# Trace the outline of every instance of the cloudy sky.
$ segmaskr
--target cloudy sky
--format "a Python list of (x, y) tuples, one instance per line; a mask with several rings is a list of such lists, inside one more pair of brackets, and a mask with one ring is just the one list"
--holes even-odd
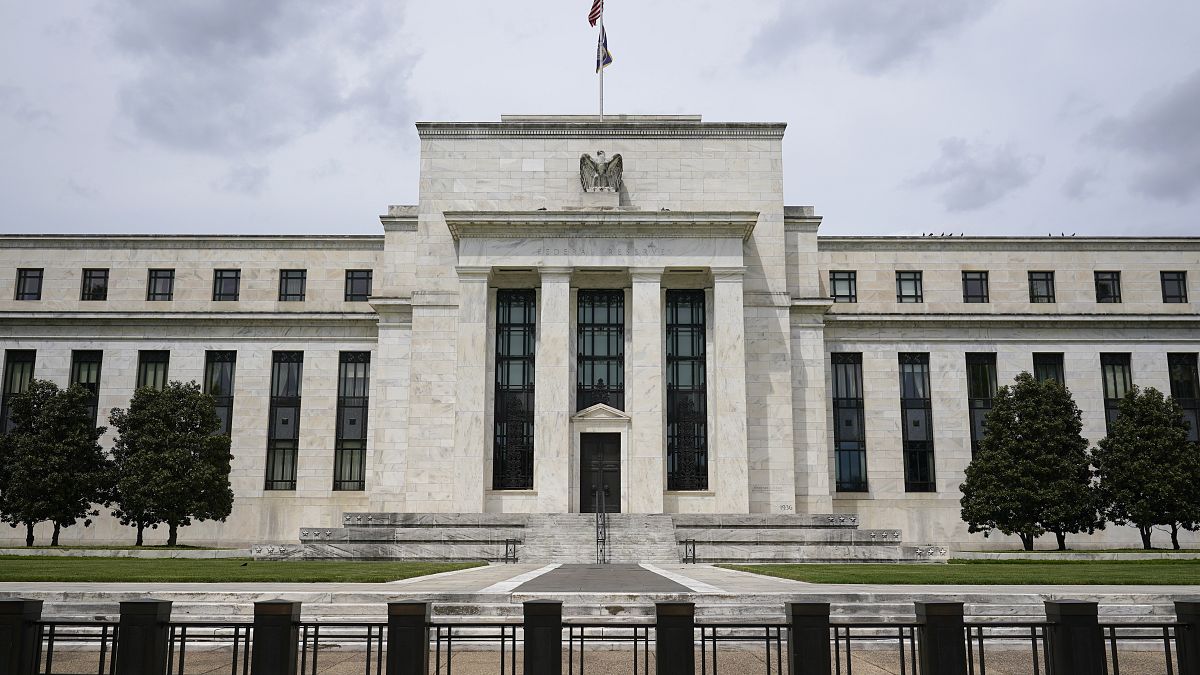
[[(606, 73), (606, 111), (630, 113), (700, 113), (709, 121), (785, 121), (786, 202), (816, 205), (826, 234), (898, 234), (926, 232), (1200, 235), (1200, 2), (1069, 0), (608, 0), (606, 23), (615, 63)], [(417, 199), (416, 120), (495, 120), (503, 113), (594, 113), (594, 31), (585, 22), (590, 0), (108, 0), (60, 2), (0, 2), (0, 232), (271, 232), (376, 233), (385, 206)]]

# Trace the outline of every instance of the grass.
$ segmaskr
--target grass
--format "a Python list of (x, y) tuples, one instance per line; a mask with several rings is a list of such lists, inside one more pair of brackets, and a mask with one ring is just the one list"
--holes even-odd
[(1107, 584), (1122, 585), (1200, 585), (1200, 560), (1069, 561), (977, 560), (953, 560), (948, 564), (802, 564), (780, 565), (720, 565), (726, 568), (813, 583), (848, 584), (950, 584), (1021, 585), (1030, 584), (1085, 585)]
[(43, 545), (37, 545), (29, 547), (13, 545), (5, 548), (28, 550), (52, 550), (67, 549), (90, 550), (215, 550), (237, 550), (228, 548), (209, 547), (182, 545), (169, 546), (165, 545), (146, 545), (139, 547), (132, 545), (82, 545), (61, 545), (57, 546)]
[(1200, 553), (1200, 549), (1184, 548), (1177, 550), (1170, 548), (1155, 547), (1151, 549), (1137, 548), (1087, 549), (1069, 549), (1065, 551), (1054, 549), (1037, 549), (1033, 551), (1025, 551), (1021, 549), (987, 550), (971, 551), (977, 553), (1017, 554), (1026, 553), (1049, 554), (1080, 553)]
[(385, 582), (478, 566), (483, 563), (430, 563), (363, 561), (257, 561), (245, 558), (206, 559), (77, 558), (41, 556), (2, 556), (0, 560), (0, 582), (190, 582), (205, 583), (228, 582), (284, 582), (299, 583), (322, 582), (366, 583)]

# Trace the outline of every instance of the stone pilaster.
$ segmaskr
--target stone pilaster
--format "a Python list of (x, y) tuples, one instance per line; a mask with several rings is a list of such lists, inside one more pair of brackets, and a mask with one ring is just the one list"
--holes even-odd
[(661, 513), (663, 509), (663, 494), (665, 486), (665, 411), (663, 305), (661, 284), (663, 268), (631, 268), (632, 287), (631, 318), (631, 344), (626, 356), (626, 411), (632, 418), (628, 466), (623, 468), (631, 477), (626, 511), (636, 513)]
[(482, 512), (484, 508), (484, 491), (491, 481), (484, 474), (487, 453), (490, 447), (485, 422), (485, 410), (487, 394), (487, 328), (489, 268), (460, 266), (456, 268), (460, 284), (457, 333), (457, 373), (453, 459), (454, 463), (453, 496), (455, 509), (464, 512)]
[(743, 268), (713, 268), (714, 288), (713, 328), (714, 370), (708, 377), (714, 427), (710, 439), (710, 488), (714, 489), (717, 502), (717, 511), (723, 513), (747, 513), (749, 509), (749, 485), (745, 332), (745, 318), (743, 296)]
[(796, 508), (799, 513), (827, 513), (832, 511), (830, 454), (832, 447), (828, 424), (826, 353), (823, 313), (828, 306), (828, 302), (793, 305), (791, 331), (792, 351), (793, 433), (795, 446)]
[(377, 349), (371, 367), (371, 407), (369, 421), (373, 440), (369, 445), (368, 453), (370, 472), (367, 479), (372, 511), (400, 511), (405, 508), (404, 495), (407, 478), (408, 438), (412, 328), (412, 311), (411, 298), (374, 300), (372, 304), (379, 316)]
[(541, 288), (537, 319), (537, 341), (535, 365), (534, 486), (538, 493), (538, 511), (552, 513), (570, 512), (570, 407), (572, 383), (570, 377), (570, 333), (571, 319), (570, 285), (571, 267), (547, 267), (540, 269)]

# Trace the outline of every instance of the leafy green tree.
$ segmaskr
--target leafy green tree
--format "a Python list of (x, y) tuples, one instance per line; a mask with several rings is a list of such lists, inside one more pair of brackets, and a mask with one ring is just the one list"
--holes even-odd
[(221, 426), (213, 398), (202, 392), (196, 383), (170, 382), (164, 389), (142, 388), (135, 391), (128, 410), (114, 409), (109, 420), (119, 433), (113, 451), (117, 474), (114, 513), (125, 524), (137, 525), (138, 531), (137, 544), (141, 546), (144, 527), (165, 523), (169, 530), (168, 545), (177, 545), (178, 527), (190, 525), (193, 519), (224, 521), (232, 511), (233, 494), (229, 481), (231, 457), (229, 436), (219, 434)]
[(1099, 442), (1094, 459), (1106, 512), (1113, 522), (1132, 525), (1138, 529), (1145, 549), (1152, 549), (1151, 536), (1155, 526), (1171, 526), (1173, 547), (1178, 548), (1178, 528), (1195, 526), (1200, 508), (1200, 458), (1196, 445), (1187, 441), (1187, 424), (1177, 403), (1154, 388), (1141, 389), (1135, 386), (1121, 402), (1117, 419), (1112, 422), (1109, 435)]
[(1013, 384), (1000, 387), (993, 399), (993, 407), (985, 419), (987, 432), (966, 471), (966, 480), (961, 485), (961, 514), (970, 532), (1018, 534), (1025, 550), (1032, 550), (1035, 538), (1047, 532), (1056, 532), (1059, 549), (1065, 549), (1065, 534), (1084, 531), (1091, 532), (1104, 525), (1098, 516), (1098, 500), (1089, 465), (1088, 442), (1082, 435), (1081, 413), (1067, 388), (1053, 380), (1037, 381), (1026, 371), (1016, 377)]
[(34, 525), (49, 520), (53, 525), (52, 546), (58, 546), (61, 528), (71, 526), (82, 518), (85, 527), (90, 526), (92, 517), (99, 514), (96, 504), (110, 502), (112, 466), (98, 442), (105, 429), (95, 426), (90, 408), (91, 392), (79, 384), (64, 390), (47, 380), (32, 380), (26, 390), (12, 398), (12, 419), (16, 427), (3, 441), (4, 484), (0, 506), (3, 520), (13, 526), (26, 525), (26, 546), (34, 545)]

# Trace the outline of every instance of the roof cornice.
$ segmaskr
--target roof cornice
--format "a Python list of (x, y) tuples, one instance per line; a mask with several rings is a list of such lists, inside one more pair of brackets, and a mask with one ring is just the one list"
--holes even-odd
[(1069, 251), (1157, 251), (1200, 250), (1200, 237), (1084, 237), (1058, 236), (1036, 237), (968, 236), (928, 236), (924, 237), (902, 236), (817, 236), (818, 251), (924, 251), (955, 250), (987, 251), (1030, 250)]
[(468, 139), (507, 138), (528, 138), (535, 139), (558, 138), (654, 138), (729, 138), (782, 139), (786, 127), (786, 123), (711, 123), (681, 120), (666, 121), (652, 120), (612, 121), (517, 121), (495, 122), (420, 122), (416, 124), (419, 137), (423, 139), (454, 138)]
[(745, 240), (751, 236), (759, 215), (757, 211), (721, 212), (697, 211), (448, 211), (443, 214), (454, 240), (469, 238), (618, 238), (641, 237), (674, 238), (737, 238)]
[(380, 235), (180, 235), (158, 234), (137, 235), (121, 234), (15, 234), (0, 236), (0, 248), (41, 249), (296, 249), (335, 250), (384, 250), (384, 237)]

